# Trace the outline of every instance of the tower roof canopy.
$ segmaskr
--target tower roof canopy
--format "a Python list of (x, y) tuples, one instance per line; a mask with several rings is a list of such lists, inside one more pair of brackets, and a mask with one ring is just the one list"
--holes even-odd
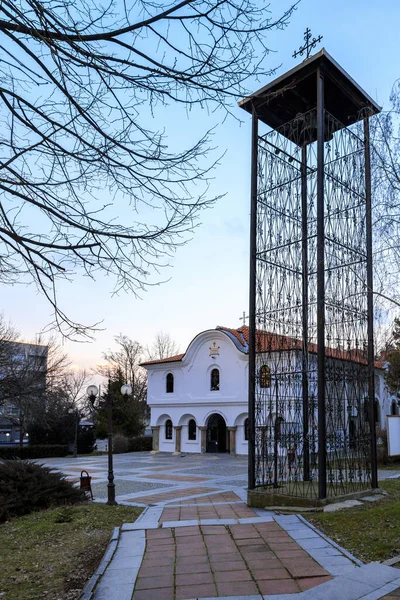
[(317, 75), (319, 68), (324, 76), (324, 95), (325, 109), (344, 126), (348, 126), (358, 121), (366, 115), (370, 116), (379, 112), (381, 108), (342, 68), (323, 48), (322, 50), (246, 98), (239, 102), (239, 106), (250, 113), (254, 105), (257, 117), (271, 128), (276, 129), (294, 119), (297, 115), (303, 114), (317, 107)]

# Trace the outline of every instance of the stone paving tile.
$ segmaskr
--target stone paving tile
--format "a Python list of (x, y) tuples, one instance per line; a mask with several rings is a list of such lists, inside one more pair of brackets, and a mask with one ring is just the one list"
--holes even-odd
[(140, 572), (135, 584), (135, 590), (149, 589), (148, 590), (168, 587), (172, 587), (174, 584), (174, 579), (173, 575), (167, 575), (152, 577), (141, 577)]
[(262, 594), (288, 594), (297, 593), (300, 591), (299, 587), (295, 581), (291, 579), (278, 579), (274, 580), (268, 580), (260, 581), (258, 585), (260, 590)]
[[(159, 502), (165, 502), (174, 500), (180, 498), (214, 491), (218, 491), (218, 488), (213, 488), (194, 487), (190, 488), (184, 488), (167, 492), (162, 492), (145, 496), (141, 496), (133, 498), (126, 498), (125, 502), (138, 502), (142, 504), (155, 504)], [(170, 485), (164, 484), (158, 484), (142, 483), (145, 485), (156, 487), (171, 487)]]
[[(147, 531), (147, 544), (144, 557), (135, 586), (133, 600), (159, 600), (160, 596), (158, 592), (163, 588), (175, 590), (175, 596), (166, 595), (172, 600), (186, 600), (197, 598), (256, 595), (287, 594), (299, 593), (330, 580), (330, 575), (293, 541), (288, 543), (296, 548), (294, 555), (278, 557), (268, 546), (268, 532), (261, 527), (264, 537), (260, 536), (259, 523), (241, 525), (197, 525)], [(274, 541), (292, 540), (283, 529), (279, 527), (269, 529)], [(147, 591), (147, 597), (138, 593)]]
[(246, 581), (244, 582), (222, 582), (217, 584), (218, 594), (220, 596), (234, 596), (258, 594), (258, 590), (256, 584), (250, 581)]
[[(175, 594), (174, 587), (169, 587), (171, 588), (158, 589), (156, 596), (149, 596), (149, 590), (141, 590), (135, 591), (133, 595), (132, 600), (175, 600)], [(110, 600), (111, 596), (110, 597), (106, 600)]]
[[(184, 586), (176, 586), (176, 595), (175, 600), (182, 600), (191, 599), (195, 597), (202, 598), (213, 597), (217, 596), (217, 593), (215, 584), (202, 584), (195, 587), (194, 589), (192, 585)], [(147, 598), (147, 600), (159, 600), (159, 596), (155, 596), (152, 598)], [(192, 594), (196, 594), (195, 596)]]
[(171, 481), (184, 482), (194, 482), (192, 483), (208, 481), (211, 478), (201, 477), (194, 477), (178, 475), (173, 475), (157, 474), (153, 473), (152, 475), (143, 475), (140, 477), (147, 479), (147, 478), (152, 479)]
[(321, 577), (304, 577), (297, 579), (297, 583), (302, 591), (304, 591), (327, 582), (328, 581), (332, 579), (332, 577), (330, 576), (323, 576)]

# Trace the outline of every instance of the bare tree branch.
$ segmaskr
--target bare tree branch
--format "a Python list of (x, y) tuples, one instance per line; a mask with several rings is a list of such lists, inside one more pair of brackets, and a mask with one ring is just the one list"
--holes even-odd
[(234, 99), (248, 94), (247, 86), (258, 77), (268, 77), (275, 69), (267, 67), (267, 33), (285, 28), (298, 2), (290, 3), (275, 16), (269, 3), (246, 0), (186, 0), (166, 3), (137, 0), (129, 7), (112, 0), (104, 5), (87, 0), (3, 0), (0, 6), (0, 129), (1, 133), (0, 170), (0, 279), (3, 283), (34, 282), (52, 305), (55, 326), (70, 338), (83, 340), (95, 330), (73, 321), (62, 309), (57, 298), (57, 281), (61, 278), (71, 279), (78, 270), (93, 279), (100, 273), (112, 276), (116, 291), (125, 290), (136, 294), (152, 283), (180, 246), (186, 243), (198, 225), (201, 211), (212, 206), (216, 199), (209, 194), (210, 173), (220, 160), (211, 144), (212, 131), (208, 131), (191, 147), (173, 152), (168, 147), (166, 131), (156, 131), (150, 126), (155, 112), (170, 104), (222, 110), (222, 118), (231, 113)]

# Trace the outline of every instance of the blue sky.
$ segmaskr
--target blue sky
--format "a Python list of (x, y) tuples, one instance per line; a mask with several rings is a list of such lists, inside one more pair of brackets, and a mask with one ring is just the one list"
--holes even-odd
[[(147, 345), (158, 331), (168, 332), (178, 343), (182, 352), (199, 331), (221, 325), (236, 327), (241, 325), (239, 318), (248, 306), (248, 265), (250, 158), (250, 117), (237, 107), (235, 114), (242, 122), (231, 117), (218, 127), (213, 140), (218, 155), (227, 152), (213, 175), (211, 194), (226, 194), (213, 208), (203, 213), (202, 222), (189, 243), (180, 249), (171, 261), (171, 267), (161, 273), (160, 280), (169, 280), (161, 285), (150, 287), (139, 299), (130, 294), (112, 295), (113, 282), (102, 276), (95, 282), (77, 275), (72, 283), (63, 282), (59, 287), (59, 294), (64, 310), (75, 320), (87, 323), (102, 321), (104, 331), (98, 332), (95, 343), (85, 344), (65, 343), (65, 347), (77, 367), (89, 368), (101, 363), (101, 353), (112, 346), (114, 336), (121, 332)], [(400, 3), (395, 0), (382, 0), (378, 3), (371, 0), (302, 0), (287, 29), (270, 35), (270, 47), (277, 51), (270, 55), (270, 66), (282, 64), (277, 74), (281, 74), (297, 63), (292, 57), (293, 51), (302, 45), (305, 27), (310, 27), (314, 35), (324, 35), (318, 50), (323, 46), (344, 69), (381, 105), (387, 105), (391, 86), (400, 75), (399, 57), (400, 47), (398, 30), (400, 21)], [(2, 312), (20, 331), (24, 339), (32, 341), (51, 319), (50, 307), (31, 285), (2, 288)], [(163, 128), (163, 119), (175, 120), (168, 139), (174, 148), (190, 144), (221, 119), (221, 115), (211, 115), (204, 111), (188, 116), (183, 108), (175, 108), (155, 114), (153, 129)], [(284, 7), (287, 3), (280, 0), (274, 4)]]

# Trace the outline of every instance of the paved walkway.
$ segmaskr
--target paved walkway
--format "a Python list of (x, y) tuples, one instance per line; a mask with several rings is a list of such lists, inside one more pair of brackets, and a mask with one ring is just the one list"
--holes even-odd
[[(84, 590), (81, 600), (187, 600), (220, 598), (241, 600), (357, 600), (400, 599), (400, 571), (378, 563), (364, 565), (313, 527), (299, 515), (280, 516), (274, 512), (246, 507), (246, 489), (247, 459), (222, 455), (195, 455), (178, 457), (141, 453), (115, 456), (116, 493), (118, 502), (146, 508), (136, 522), (116, 529), (102, 562)], [(72, 479), (78, 479), (81, 469), (89, 470), (96, 501), (106, 501), (107, 461), (106, 456), (72, 459), (49, 459), (45, 463), (61, 470)], [(392, 471), (386, 473), (391, 477), (400, 475)]]

